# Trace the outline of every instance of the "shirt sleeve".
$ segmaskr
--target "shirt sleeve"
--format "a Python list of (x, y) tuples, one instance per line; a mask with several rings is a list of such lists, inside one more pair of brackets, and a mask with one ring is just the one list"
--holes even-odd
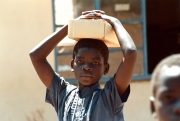
[(105, 86), (104, 89), (104, 95), (106, 103), (106, 104), (111, 111), (112, 112), (114, 112), (114, 114), (118, 113), (123, 107), (124, 102), (126, 102), (129, 96), (130, 92), (130, 84), (127, 88), (125, 92), (122, 97), (120, 97), (118, 92), (114, 77), (113, 77), (108, 81), (107, 81)]
[(62, 103), (61, 102), (61, 100), (64, 100), (61, 98), (64, 98), (66, 90), (67, 85), (68, 85), (70, 84), (63, 79), (65, 78), (59, 77), (59, 74), (55, 73), (54, 75), (49, 89), (46, 89), (46, 94), (45, 101), (49, 103), (55, 108), (56, 112), (58, 111), (58, 104)]

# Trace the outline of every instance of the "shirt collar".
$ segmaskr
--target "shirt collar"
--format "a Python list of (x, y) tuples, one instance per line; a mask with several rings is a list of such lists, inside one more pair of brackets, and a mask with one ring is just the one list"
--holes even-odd
[(94, 91), (100, 90), (101, 88), (99, 84), (100, 83), (96, 83), (88, 86), (85, 86), (80, 92), (78, 89), (79, 96), (82, 98), (92, 95)]

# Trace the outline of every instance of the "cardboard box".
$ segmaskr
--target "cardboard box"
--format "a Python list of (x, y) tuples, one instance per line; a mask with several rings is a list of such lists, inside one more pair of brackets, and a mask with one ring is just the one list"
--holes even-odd
[(60, 42), (60, 46), (64, 43), (65, 46), (65, 43), (69, 43), (67, 44), (70, 45), (70, 43), (75, 44), (74, 40), (78, 41), (79, 39), (84, 38), (91, 38), (98, 39), (104, 41), (107, 46), (110, 47), (120, 47), (118, 40), (114, 31), (112, 27), (109, 23), (102, 19), (82, 19), (78, 20), (70, 20), (68, 24), (68, 37), (71, 39), (64, 41)]

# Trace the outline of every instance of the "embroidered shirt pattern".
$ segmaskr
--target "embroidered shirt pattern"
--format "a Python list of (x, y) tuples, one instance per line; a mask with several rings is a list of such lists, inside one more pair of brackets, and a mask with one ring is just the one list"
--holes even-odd
[(88, 107), (88, 111), (86, 114), (85, 110), (84, 105), (85, 98), (81, 99), (78, 95), (76, 91), (74, 91), (68, 98), (65, 104), (64, 118), (63, 116), (64, 121), (68, 121), (67, 120), (68, 113), (71, 113), (71, 121), (83, 121), (83, 118), (86, 117), (87, 121), (89, 120), (89, 114), (92, 103), (94, 97), (97, 92), (97, 91), (94, 92), (92, 97), (91, 100), (91, 101)]

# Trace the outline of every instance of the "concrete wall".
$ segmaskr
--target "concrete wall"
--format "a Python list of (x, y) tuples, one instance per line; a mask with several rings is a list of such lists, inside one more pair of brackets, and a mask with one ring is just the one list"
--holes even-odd
[(150, 81), (148, 80), (140, 80), (138, 81), (132, 81), (131, 84), (131, 92), (128, 100), (125, 104), (124, 109), (124, 114), (126, 121), (155, 121), (152, 117), (151, 115), (150, 108), (149, 98), (150, 94)]
[[(5, 0), (1, 0), (0, 7), (0, 121), (46, 121), (57, 120), (56, 115), (53, 108), (48, 104), (44, 103), (45, 91), (45, 87), (40, 81), (32, 65), (28, 54), (31, 49), (43, 39), (47, 36), (53, 32), (52, 15), (51, 4), (51, 0), (10, 0), (12, 1)], [(54, 53), (51, 53), (48, 59), (52, 66), (54, 67)]]

